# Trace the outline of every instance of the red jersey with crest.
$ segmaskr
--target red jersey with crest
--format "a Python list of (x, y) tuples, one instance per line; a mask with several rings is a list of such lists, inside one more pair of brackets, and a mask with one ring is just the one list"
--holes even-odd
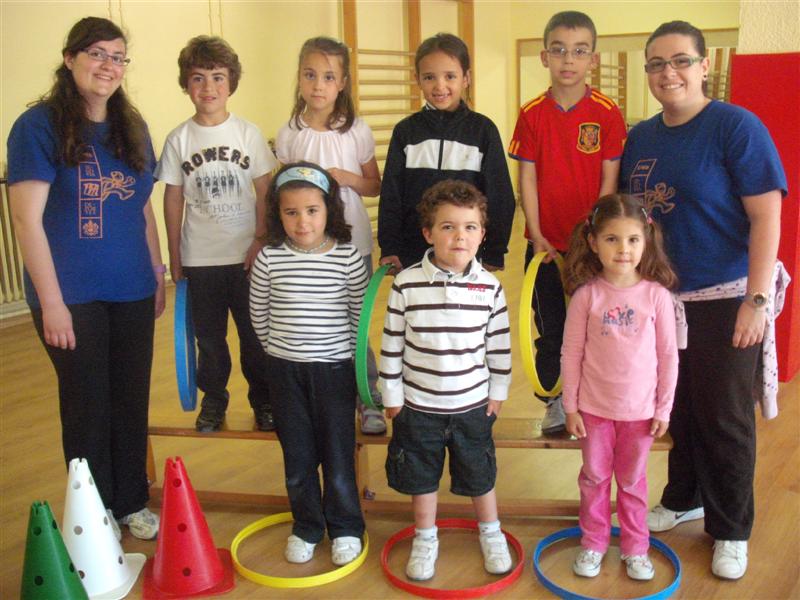
[[(536, 169), (540, 227), (543, 235), (559, 251), (566, 252), (572, 229), (578, 221), (583, 220), (599, 196), (602, 173), (602, 160), (620, 160), (626, 136), (626, 128), (621, 112), (613, 100), (587, 85), (585, 96), (575, 105), (567, 110), (562, 109), (552, 97), (549, 90), (522, 106), (508, 153), (512, 159), (536, 163)], [(526, 228), (525, 237), (530, 239)]]

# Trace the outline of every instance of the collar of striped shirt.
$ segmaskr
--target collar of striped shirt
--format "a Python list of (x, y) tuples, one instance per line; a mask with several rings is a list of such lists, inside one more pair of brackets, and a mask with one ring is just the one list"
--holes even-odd
[(421, 267), (427, 281), (432, 282), (436, 280), (449, 280), (456, 281), (458, 280), (471, 281), (478, 279), (479, 273), (484, 268), (474, 257), (463, 273), (459, 274), (443, 270), (436, 266), (431, 260), (434, 250), (433, 248), (429, 248), (426, 252), (421, 262)]

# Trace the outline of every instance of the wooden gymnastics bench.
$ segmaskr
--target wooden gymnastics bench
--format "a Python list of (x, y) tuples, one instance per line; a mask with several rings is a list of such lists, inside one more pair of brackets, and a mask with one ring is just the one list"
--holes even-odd
[[(499, 418), (493, 427), (493, 434), (496, 448), (535, 449), (580, 449), (580, 443), (565, 432), (554, 435), (542, 435), (541, 430), (541, 419), (525, 418)], [(369, 484), (369, 459), (367, 447), (371, 445), (389, 445), (390, 434), (368, 435), (358, 432), (356, 436), (356, 471), (358, 487), (362, 495), (362, 506), (365, 512), (408, 512), (412, 504), (405, 498), (398, 500), (377, 500)], [(511, 501), (498, 498), (498, 508), (501, 514), (520, 516), (577, 516), (579, 503), (575, 500), (557, 500), (531, 499)], [(276, 433), (253, 430), (223, 430), (211, 433), (199, 433), (194, 428), (149, 426), (149, 436), (189, 437), (209, 440), (220, 439), (231, 439), (261, 441), (278, 441)], [(196, 490), (200, 502), (245, 505), (289, 506), (286, 496), (218, 491)], [(472, 504), (467, 502), (439, 502), (439, 510), (441, 514), (467, 515), (472, 513)], [(668, 434), (654, 441), (652, 449), (656, 451), (670, 450), (672, 441)], [(148, 475), (151, 481), (157, 481), (151, 443), (148, 439)], [(153, 496), (160, 497), (160, 488), (153, 486)]]

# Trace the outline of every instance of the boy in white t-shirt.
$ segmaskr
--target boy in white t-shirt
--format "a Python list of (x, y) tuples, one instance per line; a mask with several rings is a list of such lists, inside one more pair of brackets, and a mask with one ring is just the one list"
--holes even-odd
[(197, 383), (204, 394), (196, 425), (198, 432), (219, 431), (225, 417), (229, 396), (226, 388), (231, 368), (231, 360), (226, 338), (229, 310), (233, 318), (239, 335), (241, 369), (249, 385), (248, 395), (258, 430), (275, 430), (269, 399), (265, 355), (250, 323), (248, 270), (263, 246), (262, 239), (265, 233), (265, 199), (272, 171), (277, 163), (256, 126), (228, 112), (227, 99), (237, 88), (242, 69), (237, 54), (219, 37), (199, 36), (190, 40), (179, 56), (179, 83), (195, 106), (195, 115), (177, 127), (168, 135), (155, 175), (165, 184), (164, 209), (173, 282), (187, 277), (199, 352)]

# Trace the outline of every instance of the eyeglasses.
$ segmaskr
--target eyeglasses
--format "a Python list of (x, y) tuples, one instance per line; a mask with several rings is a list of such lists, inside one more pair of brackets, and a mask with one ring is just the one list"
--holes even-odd
[(553, 46), (545, 50), (551, 56), (555, 58), (565, 58), (568, 53), (575, 59), (580, 60), (589, 58), (592, 53), (589, 49), (581, 47), (574, 48), (571, 51), (562, 46)]
[(653, 59), (645, 64), (644, 68), (647, 73), (657, 73), (662, 72), (668, 63), (673, 69), (678, 70), (685, 69), (698, 62), (702, 61), (703, 57), (678, 56), (669, 60), (657, 59)]
[(105, 62), (110, 59), (114, 65), (122, 67), (126, 66), (131, 62), (130, 58), (125, 57), (118, 55), (114, 55), (108, 54), (105, 50), (98, 48), (81, 49), (81, 52), (84, 52), (92, 59), (99, 62)]

